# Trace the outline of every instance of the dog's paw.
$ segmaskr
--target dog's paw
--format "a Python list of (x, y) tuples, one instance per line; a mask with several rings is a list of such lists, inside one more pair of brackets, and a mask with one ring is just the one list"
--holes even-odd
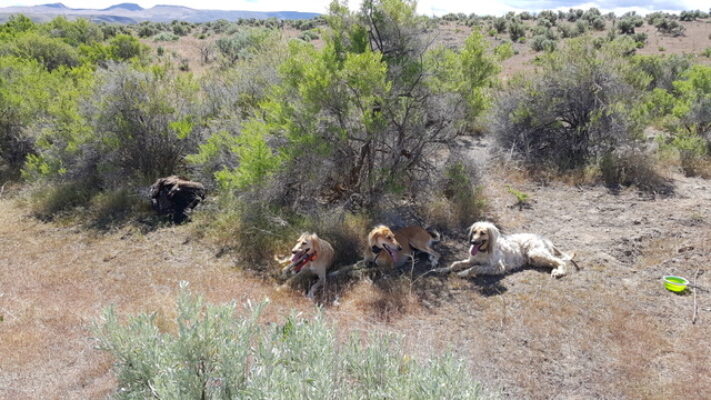
[(435, 274), (439, 274), (443, 275), (452, 272), (450, 268), (444, 267), (440, 268), (434, 268), (429, 271), (428, 272), (428, 273)]
[(559, 279), (567, 274), (565, 273), (567, 272), (555, 269), (551, 272), (551, 276), (554, 278)]
[(469, 278), (473, 276), (473, 274), (471, 268), (457, 273), (457, 276), (461, 278)]

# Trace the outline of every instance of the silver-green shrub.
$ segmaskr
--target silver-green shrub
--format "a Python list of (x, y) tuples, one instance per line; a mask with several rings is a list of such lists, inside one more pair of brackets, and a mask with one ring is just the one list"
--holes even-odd
[(183, 283), (178, 301), (175, 333), (164, 333), (157, 327), (154, 315), (139, 315), (122, 324), (113, 308), (106, 311), (102, 322), (96, 328), (101, 348), (110, 352), (115, 356), (119, 387), (115, 394), (118, 399), (311, 399), (479, 399), (484, 397), (481, 387), (471, 377), (463, 363), (448, 356), (438, 356), (422, 361), (409, 358), (394, 337), (372, 335), (367, 338), (356, 336), (343, 343), (338, 340), (334, 331), (322, 318), (304, 319), (293, 315), (280, 324), (265, 325), (259, 322), (260, 313), (265, 304), (247, 305), (248, 317), (235, 317), (236, 304), (220, 305), (205, 304), (200, 297), (192, 296)]

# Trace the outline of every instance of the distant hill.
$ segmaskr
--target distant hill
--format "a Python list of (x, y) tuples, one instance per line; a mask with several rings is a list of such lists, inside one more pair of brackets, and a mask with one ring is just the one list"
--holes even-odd
[(67, 7), (61, 3), (50, 3), (41, 5), (24, 7), (18, 6), (0, 8), (0, 22), (5, 22), (12, 14), (23, 14), (36, 21), (42, 22), (50, 20), (58, 16), (63, 16), (70, 19), (79, 18), (86, 18), (96, 22), (127, 23), (138, 23), (142, 21), (167, 22), (174, 20), (181, 20), (191, 22), (206, 22), (221, 19), (233, 21), (242, 18), (264, 19), (268, 18), (289, 19), (307, 19), (315, 17), (321, 14), (314, 13), (291, 11), (274, 11), (264, 12), (260, 11), (226, 10), (200, 10), (181, 6), (167, 5), (159, 5), (146, 9), (135, 3), (120, 3), (104, 9), (75, 9)]
[(127, 10), (132, 11), (141, 11), (145, 9), (140, 6), (140, 5), (133, 3), (122, 3), (114, 5), (113, 5), (109, 7), (102, 10), (100, 11), (107, 11), (119, 9)]
[(60, 3), (51, 3), (42, 5), (41, 6), (53, 8), (64, 9), (69, 9), (64, 4)]

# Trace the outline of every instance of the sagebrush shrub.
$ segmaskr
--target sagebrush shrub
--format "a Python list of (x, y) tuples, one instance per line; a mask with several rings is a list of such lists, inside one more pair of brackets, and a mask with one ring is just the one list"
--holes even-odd
[(95, 193), (95, 183), (90, 181), (74, 181), (72, 182), (62, 183), (50, 186), (40, 187), (33, 192), (31, 199), (31, 204), (32, 214), (36, 217), (43, 220), (52, 220), (78, 207), (86, 207)]
[(514, 79), (498, 93), (491, 121), (491, 128), (501, 148), (518, 155), (531, 167), (551, 166), (560, 170), (576, 169), (590, 163), (595, 163), (597, 158), (623, 143), (633, 140), (641, 131), (644, 121), (640, 113), (633, 112), (643, 97), (635, 79), (629, 80), (630, 66), (621, 54), (634, 45), (631, 40), (615, 41), (599, 49), (590, 38), (572, 39), (566, 47), (557, 52), (547, 54), (541, 61), (541, 71), (529, 79)]
[(221, 38), (216, 42), (216, 46), (225, 61), (225, 65), (232, 66), (239, 60), (249, 58), (263, 46), (270, 36), (270, 31), (263, 29), (241, 29), (229, 36)]
[(88, 103), (84, 110), (86, 117), (96, 133), (84, 146), (86, 157), (100, 153), (101, 159), (97, 161), (99, 174), (108, 182), (117, 182), (120, 176), (130, 176), (146, 182), (181, 171), (184, 156), (194, 151), (197, 145), (195, 123), (197, 119), (196, 98), (197, 86), (189, 76), (177, 76), (161, 69), (140, 70), (125, 64), (115, 64), (97, 73), (97, 84), (93, 96), (87, 99)]
[(671, 19), (664, 17), (666, 18), (661, 18), (654, 21), (654, 24), (658, 31), (663, 34), (668, 35), (675, 37), (684, 35), (685, 27), (677, 21)]
[(433, 193), (433, 198), (424, 205), (423, 213), (428, 223), (437, 227), (458, 231), (484, 216), (486, 208), (486, 202), (480, 186), (478, 173), (473, 165), (467, 165), (460, 161), (454, 161), (444, 167), (444, 174), (438, 188), (438, 193)]
[(246, 316), (236, 315), (236, 304), (220, 305), (205, 304), (200, 297), (192, 296), (182, 282), (174, 324), (165, 333), (157, 325), (155, 315), (139, 315), (122, 324), (113, 308), (106, 310), (101, 321), (94, 327), (101, 349), (108, 351), (115, 357), (119, 388), (115, 396), (121, 399), (167, 398), (172, 399), (365, 399), (369, 398), (406, 399), (480, 399), (486, 396), (462, 363), (448, 355), (419, 360), (409, 356), (395, 337), (373, 334), (366, 337), (353, 336), (344, 342), (337, 340), (336, 333), (321, 317), (304, 319), (292, 316), (279, 323), (266, 325), (260, 322), (260, 312), (267, 304), (246, 305)]
[(0, 54), (6, 52), (22, 58), (38, 60), (47, 70), (51, 71), (61, 67), (74, 67), (79, 65), (79, 56), (76, 49), (58, 38), (52, 38), (33, 32), (29, 32), (14, 39), (14, 45), (4, 51), (0, 50)]
[(644, 192), (668, 194), (673, 189), (660, 174), (656, 169), (653, 159), (647, 154), (638, 149), (627, 147), (623, 147), (603, 155), (599, 165), (603, 181), (606, 185), (614, 188), (621, 186), (634, 186)]
[(686, 176), (702, 176), (707, 177), (711, 172), (711, 162), (709, 144), (701, 137), (692, 133), (682, 133), (674, 136), (669, 144), (673, 149), (678, 150), (679, 158), (682, 170)]

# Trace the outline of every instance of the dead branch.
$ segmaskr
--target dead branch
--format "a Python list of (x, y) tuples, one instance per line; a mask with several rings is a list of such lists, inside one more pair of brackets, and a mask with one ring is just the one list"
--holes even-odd
[(700, 269), (701, 268), (697, 268), (694, 278), (693, 283), (692, 289), (693, 295), (693, 310), (692, 317), (691, 321), (692, 325), (695, 324), (698, 316), (697, 302), (697, 298), (696, 291), (697, 291), (696, 286), (697, 281)]
[(328, 280), (338, 281), (350, 278), (353, 279), (362, 279), (364, 276), (376, 271), (378, 268), (373, 267), (370, 262), (363, 259), (355, 263), (340, 268), (335, 271), (331, 272), (326, 276)]

